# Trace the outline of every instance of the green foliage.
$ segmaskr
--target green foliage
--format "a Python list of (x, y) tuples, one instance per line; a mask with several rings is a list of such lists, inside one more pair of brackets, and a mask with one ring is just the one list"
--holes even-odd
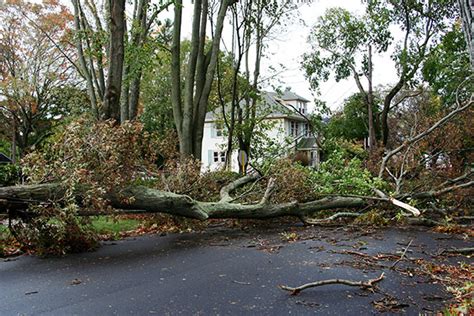
[[(327, 137), (342, 138), (348, 140), (361, 140), (368, 137), (368, 120), (367, 107), (363, 99), (363, 97), (360, 93), (356, 93), (345, 100), (343, 111), (337, 113), (331, 117), (327, 127)], [(374, 120), (378, 112), (378, 101), (374, 102), (373, 112)], [(379, 130), (380, 129), (376, 128), (376, 135)]]
[(337, 81), (345, 79), (352, 75), (354, 71), (363, 72), (367, 70), (368, 62), (367, 49), (369, 45), (373, 46), (375, 50), (381, 52), (386, 50), (391, 40), (391, 35), (388, 29), (389, 21), (387, 14), (382, 12), (368, 14), (363, 17), (359, 17), (342, 8), (329, 8), (319, 20), (312, 30), (309, 39), (312, 48), (311, 52), (304, 54), (303, 59), (303, 66), (306, 76), (310, 82), (311, 86), (314, 90), (318, 90), (321, 81), (327, 81), (332, 73)]
[[(465, 38), (460, 25), (456, 23), (451, 30), (444, 35), (439, 44), (435, 47), (426, 60), (423, 65), (422, 72), (423, 78), (428, 82), (435, 93), (441, 96), (444, 104), (449, 105), (454, 104), (456, 96), (456, 92), (461, 83), (473, 73), (470, 64), (469, 54), (466, 49), (466, 45)], [(471, 79), (471, 83), (466, 85), (469, 89), (468, 93), (472, 93), (474, 85)]]
[[(342, 146), (338, 146), (331, 152), (325, 161), (321, 163), (319, 169), (311, 172), (309, 180), (313, 187), (316, 194), (344, 194), (373, 195), (373, 188), (381, 188), (386, 185), (381, 179), (374, 177), (368, 170), (364, 168), (362, 160), (358, 156), (353, 154), (358, 152), (362, 153), (363, 151), (360, 147), (346, 148)], [(349, 152), (353, 150), (355, 152)]]
[(0, 164), (0, 186), (6, 186), (13, 185), (18, 181), (19, 177), (19, 173), (20, 169), (18, 165), (8, 164)]

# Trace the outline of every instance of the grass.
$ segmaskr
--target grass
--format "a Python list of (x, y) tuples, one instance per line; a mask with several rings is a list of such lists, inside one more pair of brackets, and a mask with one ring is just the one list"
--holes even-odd
[[(97, 217), (91, 218), (91, 224), (93, 228), (99, 235), (108, 236), (108, 238), (119, 239), (122, 233), (137, 229), (143, 222), (139, 219), (123, 217), (97, 216)], [(20, 246), (9, 231), (8, 226), (0, 224), (0, 258), (6, 256), (10, 253), (15, 251)]]
[(94, 229), (97, 233), (102, 234), (109, 234), (116, 235), (122, 232), (124, 232), (137, 229), (140, 225), (143, 222), (137, 219), (122, 217), (115, 217), (99, 216), (93, 218), (91, 223)]

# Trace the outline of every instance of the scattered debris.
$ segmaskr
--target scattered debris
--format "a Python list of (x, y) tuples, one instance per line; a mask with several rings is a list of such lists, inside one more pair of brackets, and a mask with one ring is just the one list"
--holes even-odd
[(70, 284), (73, 285), (78, 285), (82, 283), (82, 281), (80, 279), (76, 278), (72, 280)]
[(397, 312), (406, 307), (409, 307), (409, 304), (399, 302), (396, 298), (390, 295), (385, 295), (382, 299), (374, 301), (372, 303), (377, 310), (381, 312)]

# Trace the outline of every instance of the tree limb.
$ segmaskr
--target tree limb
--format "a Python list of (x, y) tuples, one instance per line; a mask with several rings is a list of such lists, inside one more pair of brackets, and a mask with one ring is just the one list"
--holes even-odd
[(383, 272), (379, 277), (374, 279), (370, 279), (366, 281), (354, 281), (343, 279), (331, 279), (325, 280), (304, 284), (300, 286), (296, 287), (291, 287), (283, 285), (278, 286), (283, 290), (290, 291), (292, 295), (297, 295), (303, 290), (314, 287), (332, 284), (342, 284), (350, 286), (355, 286), (359, 287), (363, 289), (372, 289), (375, 283), (379, 282), (385, 277)]
[(464, 104), (463, 106), (459, 106), (455, 109), (446, 115), (426, 130), (420, 133), (415, 136), (408, 139), (404, 142), (398, 147), (386, 153), (382, 160), (381, 166), (380, 168), (378, 177), (382, 178), (384, 172), (388, 161), (392, 157), (396, 154), (403, 150), (405, 147), (417, 142), (431, 133), (438, 128), (442, 126), (446, 123), (453, 117), (459, 113), (469, 108), (474, 102), (474, 95), (472, 95), (469, 101)]

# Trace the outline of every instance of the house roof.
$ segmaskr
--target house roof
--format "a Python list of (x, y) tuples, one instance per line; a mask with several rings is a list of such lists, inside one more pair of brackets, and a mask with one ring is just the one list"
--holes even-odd
[(301, 101), (306, 103), (311, 101), (295, 93), (290, 90), (284, 90), (284, 91), (276, 93), (277, 92), (267, 92), (271, 94), (272, 94), (276, 97), (278, 97), (283, 100), (286, 101), (291, 101), (296, 100)]
[(297, 150), (305, 150), (314, 149), (316, 146), (317, 148), (316, 138), (314, 137), (303, 137), (298, 143), (296, 147)]
[(13, 162), (11, 160), (11, 159), (4, 154), (2, 153), (0, 153), (0, 164), (9, 163)]
[[(257, 109), (257, 115), (261, 117), (265, 116), (268, 118), (286, 118), (295, 120), (304, 121), (304, 117), (291, 108), (285, 105), (283, 101), (300, 100), (304, 102), (310, 102), (305, 99), (301, 97), (290, 91), (286, 91), (281, 93), (263, 91), (261, 94), (261, 100)], [(216, 117), (216, 113), (220, 113), (220, 108), (217, 109), (206, 114), (206, 122), (210, 121), (214, 121)], [(245, 101), (241, 101), (241, 105), (243, 105)]]

